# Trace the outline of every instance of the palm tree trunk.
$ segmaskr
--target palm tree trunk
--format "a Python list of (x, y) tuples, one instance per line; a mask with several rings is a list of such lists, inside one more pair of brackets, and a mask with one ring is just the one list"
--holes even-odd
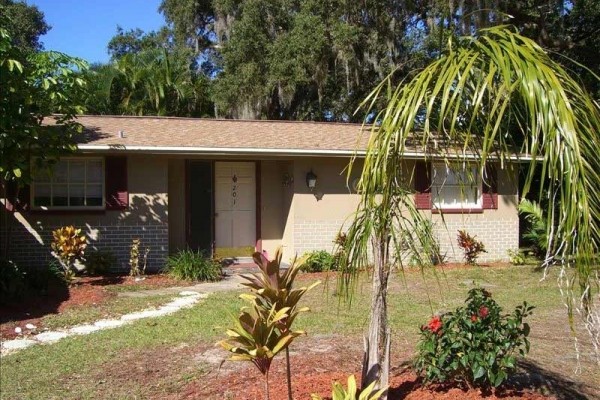
[[(388, 279), (390, 274), (389, 255), (389, 241), (386, 231), (373, 239), (374, 259), (374, 267), (372, 283), (373, 287), (371, 311), (371, 318), (368, 333), (365, 339), (365, 343), (361, 384), (363, 388), (376, 381), (375, 388), (380, 389), (388, 386), (389, 381), (390, 353), (391, 338), (388, 323), (387, 302)], [(387, 400), (387, 390), (380, 399)]]
[(288, 396), (288, 400), (292, 400), (292, 396), (291, 375), (291, 369), (289, 351), (289, 347), (285, 347), (286, 355), (286, 370), (287, 380)]

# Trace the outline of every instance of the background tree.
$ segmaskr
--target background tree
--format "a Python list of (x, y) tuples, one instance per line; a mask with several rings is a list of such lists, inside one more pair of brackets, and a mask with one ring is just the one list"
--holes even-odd
[(210, 79), (199, 69), (195, 54), (191, 49), (175, 45), (169, 30), (164, 28), (158, 32), (145, 33), (138, 29), (125, 32), (118, 28), (117, 33), (110, 41), (108, 47), (112, 60), (107, 64), (95, 64), (87, 75), (90, 84), (89, 93), (85, 103), (92, 114), (118, 114), (199, 117), (213, 115), (213, 105), (210, 99)]
[[(528, 173), (520, 193), (527, 194), (536, 171), (541, 170), (545, 180), (536, 195), (547, 199), (549, 212), (547, 216), (548, 253), (545, 266), (560, 265), (570, 311), (578, 307), (593, 338), (597, 343), (600, 326), (597, 310), (592, 312), (592, 289), (600, 284), (595, 258), (600, 242), (600, 163), (595, 148), (600, 127), (600, 107), (568, 72), (533, 41), (505, 28), (481, 29), (477, 35), (465, 37), (455, 46), (451, 41), (442, 56), (403, 85), (393, 86), (391, 78), (386, 78), (365, 101), (368, 110), (376, 113), (377, 124), (373, 126), (359, 186), (361, 198), (356, 217), (349, 228), (347, 258), (341, 269), (343, 290), (351, 285), (359, 270), (369, 266), (368, 245), (372, 241), (374, 260), (372, 306), (363, 367), (363, 387), (374, 381), (385, 388), (389, 369), (389, 324), (387, 318), (387, 280), (391, 265), (402, 262), (407, 253), (419, 256), (419, 249), (414, 243), (422, 245), (434, 240), (430, 232), (421, 228), (427, 226), (426, 217), (415, 210), (408, 190), (402, 186), (399, 175), (407, 170), (403, 158), (407, 149), (424, 151), (426, 160), (436, 157), (444, 159), (448, 167), (455, 169), (466, 163), (476, 163), (484, 180), (486, 162), (499, 162), (506, 169), (516, 154), (527, 153), (534, 159), (528, 165)], [(378, 99), (385, 101), (386, 107), (377, 112)], [(434, 140), (443, 145), (433, 147)]]
[[(460, 0), (417, 0), (408, 2), (371, 0), (367, 2), (347, 2), (327, 0), (248, 0), (240, 2), (227, 1), (163, 0), (160, 8), (179, 45), (189, 47), (197, 54), (207, 76), (216, 78), (212, 98), (217, 105), (218, 115), (223, 117), (315, 120), (361, 121), (365, 114), (353, 114), (360, 102), (376, 84), (393, 70), (392, 82), (396, 85), (439, 56), (449, 38), (472, 34), (479, 29), (510, 22), (522, 33), (548, 50), (562, 53), (584, 64), (597, 73), (600, 65), (600, 51), (586, 51), (599, 46), (594, 39), (600, 25), (600, 6), (595, 0), (581, 0), (574, 2), (563, 0), (481, 0), (476, 2)], [(585, 69), (572, 65), (590, 91), (598, 92), (597, 80)]]
[[(8, 25), (4, 12), (4, 8), (0, 6), (0, 88), (0, 182), (7, 206), (17, 204), (19, 188), (30, 182), (32, 173), (32, 163), (38, 168), (44, 168), (52, 164), (62, 155), (74, 150), (75, 136), (80, 132), (80, 126), (75, 121), (75, 115), (83, 112), (83, 105), (85, 81), (82, 76), (88, 66), (84, 61), (56, 52), (33, 51), (17, 44), (4, 27)], [(9, 234), (6, 234), (1, 256), (5, 257), (8, 252)], [(2, 213), (5, 226), (9, 226), (12, 219), (6, 213)], [(48, 122), (48, 117), (59, 112), (55, 125)], [(7, 207), (13, 211), (15, 207)]]
[(40, 37), (48, 32), (51, 28), (44, 19), (44, 15), (35, 5), (27, 5), (24, 1), (4, 0), (0, 0), (0, 8), (4, 15), (2, 26), (10, 37), (14, 45), (25, 51), (41, 50), (43, 47), (40, 41)]

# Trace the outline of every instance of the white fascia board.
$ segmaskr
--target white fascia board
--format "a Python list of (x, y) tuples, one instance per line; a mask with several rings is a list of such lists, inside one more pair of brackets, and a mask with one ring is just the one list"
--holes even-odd
[[(222, 156), (233, 155), (250, 156), (254, 155), (259, 156), (297, 156), (316, 157), (320, 156), (333, 157), (350, 157), (355, 156), (362, 158), (366, 156), (366, 151), (319, 149), (285, 149), (263, 148), (230, 148), (208, 147), (170, 146), (149, 146), (127, 145), (91, 145), (81, 144), (77, 146), (80, 152), (85, 153), (95, 153), (118, 152), (129, 153), (162, 154), (201, 155), (217, 155)], [(426, 155), (418, 152), (405, 152), (404, 157), (408, 159), (421, 159)], [(531, 161), (532, 157), (528, 155), (514, 155), (509, 158), (514, 161)], [(478, 155), (474, 154), (470, 155), (455, 154), (462, 159), (478, 159)], [(429, 155), (429, 158), (444, 158), (444, 156)]]

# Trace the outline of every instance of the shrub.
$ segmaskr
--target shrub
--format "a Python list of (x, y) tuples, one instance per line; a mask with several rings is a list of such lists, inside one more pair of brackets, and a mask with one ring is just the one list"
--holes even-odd
[(168, 274), (177, 279), (193, 281), (216, 281), (221, 279), (222, 275), (222, 271), (221, 264), (217, 261), (211, 258), (207, 257), (201, 252), (195, 252), (189, 249), (181, 251), (174, 255), (170, 256), (167, 260), (165, 270)]
[(320, 272), (334, 270), (336, 269), (336, 260), (334, 256), (328, 252), (323, 250), (318, 250), (320, 251), (315, 251), (305, 254), (306, 260), (302, 266), (302, 270), (308, 272)]
[(85, 267), (88, 274), (93, 275), (103, 275), (109, 273), (111, 269), (115, 266), (117, 262), (116, 258), (112, 252), (108, 251), (95, 250), (95, 251), (88, 252), (85, 258)]
[(25, 281), (26, 274), (13, 262), (9, 260), (0, 260), (0, 303), (5, 303), (20, 298), (24, 295), (26, 288), (26, 279)]
[(52, 232), (53, 236), (53, 241), (51, 244), (52, 254), (57, 260), (62, 270), (64, 277), (67, 282), (71, 282), (75, 276), (75, 263), (83, 259), (84, 254), (87, 243), (87, 239), (85, 235), (81, 233), (81, 229), (77, 229), (71, 225), (56, 229)]
[(476, 265), (477, 259), (481, 253), (486, 252), (484, 244), (480, 241), (476, 239), (476, 236), (472, 236), (463, 230), (459, 230), (457, 238), (458, 245), (463, 251), (463, 256), (466, 264), (471, 265)]
[(524, 199), (523, 198), (518, 207), (519, 213), (524, 215), (527, 225), (523, 234), (523, 238), (532, 245), (532, 249), (537, 257), (544, 257), (546, 254), (548, 246), (548, 241), (546, 217), (541, 207), (538, 203)]
[[(374, 387), (376, 382), (372, 382), (369, 386), (362, 391), (358, 392), (356, 381), (354, 375), (351, 375), (348, 379), (347, 390), (338, 382), (333, 383), (331, 400), (378, 400), (386, 390), (384, 389), (375, 392)], [(311, 396), (311, 400), (324, 400), (319, 396), (313, 393)]]
[(440, 316), (433, 317), (428, 324), (421, 327), (421, 337), (418, 347), (418, 354), (414, 364), (417, 373), (423, 377), (425, 382), (445, 382), (454, 381), (482, 387), (498, 386), (504, 382), (515, 368), (517, 355), (524, 356), (529, 350), (528, 336), (530, 329), (528, 323), (523, 323), (523, 319), (532, 314), (533, 307), (524, 303), (516, 308), (511, 315), (502, 315), (502, 309), (491, 297), (490, 293), (483, 289), (477, 288), (469, 291), (465, 306)]
[(523, 253), (520, 249), (508, 249), (507, 252), (510, 259), (511, 264), (519, 266), (520, 265), (524, 265), (526, 261), (525, 255)]

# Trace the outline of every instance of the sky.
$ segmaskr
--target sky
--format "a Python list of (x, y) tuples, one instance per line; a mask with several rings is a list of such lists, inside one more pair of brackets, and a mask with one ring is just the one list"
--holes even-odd
[(44, 14), (46, 22), (53, 28), (40, 38), (46, 50), (54, 50), (66, 53), (71, 56), (82, 58), (91, 63), (98, 62), (107, 62), (109, 58), (106, 48), (109, 41), (115, 34), (118, 25), (127, 30), (134, 28), (140, 28), (145, 31), (155, 30), (161, 27), (165, 22), (163, 17), (158, 11), (161, 0), (26, 0), (27, 4), (36, 5)]

